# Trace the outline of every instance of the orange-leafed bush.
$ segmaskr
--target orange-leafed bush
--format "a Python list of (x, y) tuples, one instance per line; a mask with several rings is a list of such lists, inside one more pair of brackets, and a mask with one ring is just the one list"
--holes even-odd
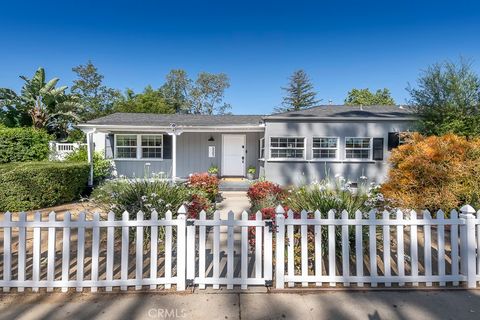
[(189, 177), (188, 184), (190, 187), (204, 191), (208, 196), (211, 201), (214, 201), (216, 196), (219, 191), (219, 179), (215, 176), (210, 175), (207, 173), (195, 173)]
[(279, 185), (269, 181), (260, 181), (252, 184), (249, 188), (247, 194), (251, 204), (251, 208), (252, 212), (256, 212), (258, 210), (269, 207), (274, 207), (281, 203), (283, 199), (284, 195), (284, 191)]
[(435, 211), (439, 209), (448, 210), (459, 207), (465, 204), (470, 204), (478, 209), (480, 208), (480, 139), (468, 140), (453, 134), (425, 137), (419, 134), (412, 134), (405, 145), (400, 146), (392, 152), (390, 159), (391, 166), (386, 183), (382, 186), (381, 191), (388, 200), (394, 205), (402, 208), (417, 209), (427, 209)]

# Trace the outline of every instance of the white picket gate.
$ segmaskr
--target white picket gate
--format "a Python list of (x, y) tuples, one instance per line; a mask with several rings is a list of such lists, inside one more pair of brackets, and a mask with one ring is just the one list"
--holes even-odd
[[(241, 220), (235, 220), (233, 211), (228, 213), (228, 220), (221, 220), (218, 211), (214, 214), (213, 220), (207, 220), (205, 214), (202, 210), (199, 220), (187, 220), (187, 284), (198, 285), (200, 289), (205, 289), (206, 284), (218, 289), (220, 285), (226, 285), (228, 289), (232, 289), (234, 285), (240, 285), (242, 289), (247, 289), (247, 285), (269, 285), (272, 280), (272, 222), (263, 220), (261, 213), (257, 212), (255, 220), (248, 220), (248, 213), (244, 211), (241, 216)], [(226, 267), (226, 274), (221, 277), (220, 240), (220, 226), (227, 226)], [(234, 252), (234, 228), (240, 229), (240, 252)], [(207, 240), (206, 231), (209, 226), (213, 228), (213, 242), (211, 249), (207, 249)], [(255, 228), (255, 243), (253, 248), (249, 246), (249, 228)], [(211, 250), (212, 262), (208, 265), (212, 266), (210, 274), (206, 273), (206, 260)]]
[[(200, 213), (199, 219), (186, 219), (186, 208), (182, 206), (174, 219), (169, 210), (161, 220), (155, 211), (147, 221), (141, 211), (134, 220), (130, 220), (127, 212), (117, 221), (112, 213), (103, 218), (97, 213), (91, 214), (81, 213), (73, 220), (68, 212), (58, 219), (54, 211), (44, 221), (37, 212), (31, 220), (23, 213), (13, 215), (7, 212), (0, 223), (0, 241), (2, 240), (0, 264), (0, 285), (6, 293), (13, 287), (22, 292), (26, 287), (38, 292), (40, 287), (52, 291), (55, 287), (65, 291), (72, 287), (81, 292), (84, 288), (111, 290), (114, 286), (126, 291), (130, 287), (140, 290), (145, 287), (170, 289), (173, 284), (178, 291), (190, 286), (219, 288), (224, 285), (229, 289), (238, 286), (243, 289), (254, 285), (271, 286), (274, 282), (277, 289), (296, 285), (309, 286), (388, 286), (455, 286), (464, 285), (473, 289), (480, 280), (480, 259), (477, 252), (480, 248), (480, 211), (474, 216), (475, 211), (469, 206), (462, 207), (460, 217), (454, 209), (447, 219), (441, 210), (433, 217), (426, 211), (419, 218), (415, 212), (356, 213), (351, 219), (346, 211), (337, 215), (333, 210), (325, 214), (318, 212), (309, 215), (305, 210), (296, 218), (292, 212), (285, 213), (279, 205), (275, 220), (263, 220), (260, 212), (256, 213), (254, 220), (249, 220), (245, 211), (238, 220), (231, 211), (227, 220), (220, 219), (219, 212), (214, 213), (213, 219), (207, 219), (204, 211)], [(226, 243), (222, 245), (221, 228), (227, 228)]]

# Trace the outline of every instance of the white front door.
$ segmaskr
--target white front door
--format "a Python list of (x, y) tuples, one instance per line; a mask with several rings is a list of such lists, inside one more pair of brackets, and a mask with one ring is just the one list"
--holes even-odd
[(246, 146), (246, 136), (241, 134), (223, 134), (222, 137), (222, 176), (245, 176)]

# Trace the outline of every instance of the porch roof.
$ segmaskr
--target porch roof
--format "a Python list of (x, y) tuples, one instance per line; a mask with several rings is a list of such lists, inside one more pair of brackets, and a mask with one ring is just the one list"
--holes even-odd
[(262, 119), (263, 115), (206, 115), (184, 114), (160, 114), (138, 113), (115, 113), (110, 115), (91, 120), (79, 126), (111, 125), (146, 126), (154, 126), (169, 127), (173, 122), (178, 126), (188, 127), (191, 126), (199, 127), (197, 126), (259, 126), (263, 123)]

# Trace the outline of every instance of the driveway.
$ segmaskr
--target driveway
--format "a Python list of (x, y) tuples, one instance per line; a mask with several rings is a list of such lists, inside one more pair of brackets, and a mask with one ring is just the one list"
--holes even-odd
[(151, 293), (146, 292), (79, 294), (75, 293), (65, 294), (58, 293), (48, 294), (8, 294), (0, 295), (0, 319), (143, 319), (375, 319), (478, 319), (480, 315), (480, 291), (452, 290), (418, 291), (317, 291), (303, 294), (291, 293), (228, 293), (221, 290), (214, 292), (207, 292), (179, 294)]

